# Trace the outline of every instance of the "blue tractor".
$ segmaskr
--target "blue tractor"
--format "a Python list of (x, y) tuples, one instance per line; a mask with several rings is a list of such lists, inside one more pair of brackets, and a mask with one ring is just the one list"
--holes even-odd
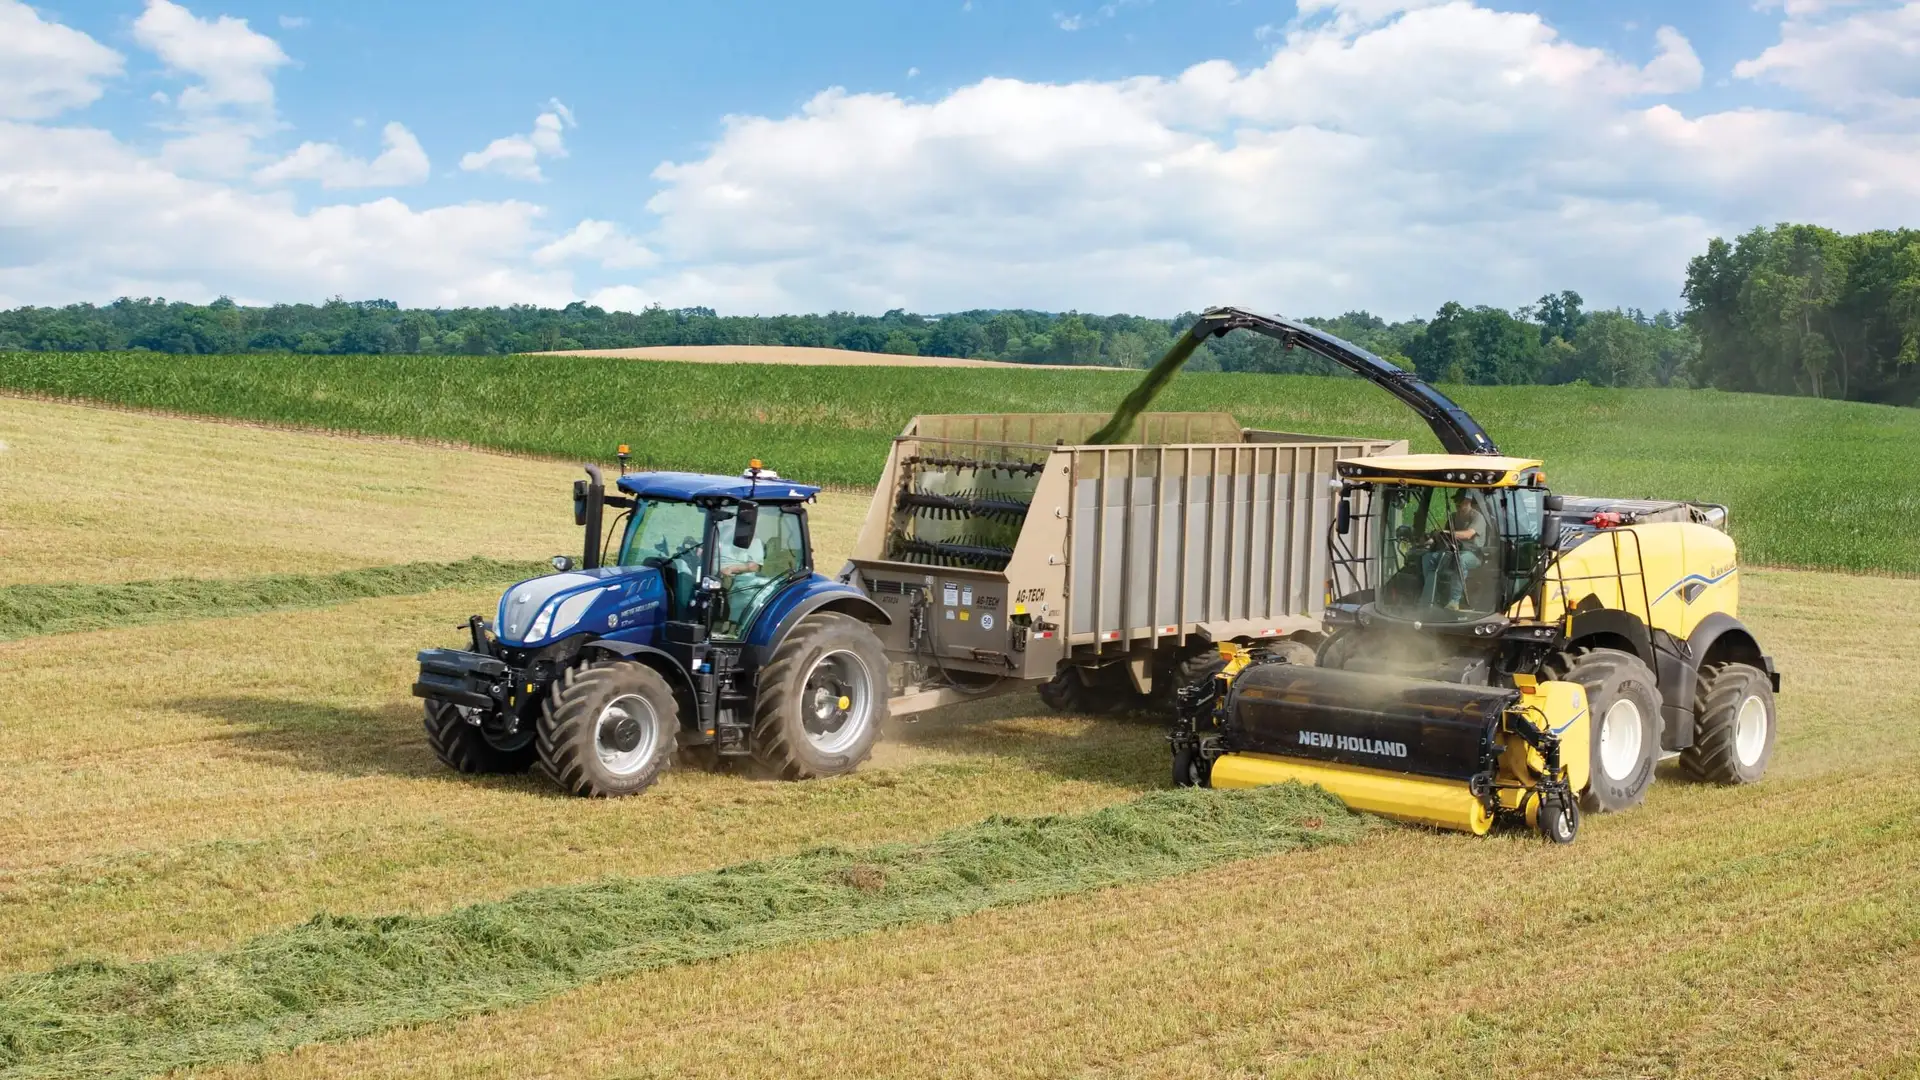
[[(611, 495), (597, 466), (574, 485), (575, 521), (584, 529), (583, 559), (555, 556), (554, 573), (518, 583), (503, 594), (495, 620), (470, 618), (471, 648), (423, 650), (414, 694), (425, 699), (427, 740), (443, 763), (464, 773), (506, 773), (538, 767), (570, 793), (596, 797), (630, 795), (649, 788), (682, 750), (710, 762), (747, 758), (782, 779), (846, 774), (869, 756), (888, 713), (888, 660), (872, 625), (890, 623), (889, 615), (857, 589), (815, 572), (806, 510), (819, 488), (785, 481), (756, 462), (739, 477), (664, 472), (626, 473), (621, 474)], [(608, 507), (618, 511), (610, 528), (602, 527)]]

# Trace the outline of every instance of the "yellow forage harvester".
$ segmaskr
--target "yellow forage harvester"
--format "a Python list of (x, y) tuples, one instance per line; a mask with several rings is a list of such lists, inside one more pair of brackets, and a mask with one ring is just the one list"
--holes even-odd
[(1183, 783), (1233, 789), (1292, 781), (1321, 786), (1354, 808), (1409, 822), (1484, 835), (1498, 822), (1524, 823), (1558, 844), (1572, 842), (1580, 825), (1577, 795), (1588, 783), (1589, 719), (1585, 690), (1578, 684), (1516, 677), (1513, 689), (1380, 676), (1289, 663), (1254, 646), (1221, 645), (1225, 668), (1210, 680), (1180, 690), (1180, 722), (1173, 736), (1176, 777)]

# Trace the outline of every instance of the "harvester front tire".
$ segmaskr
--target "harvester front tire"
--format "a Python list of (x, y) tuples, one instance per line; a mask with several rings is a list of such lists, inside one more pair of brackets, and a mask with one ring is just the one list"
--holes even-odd
[(835, 612), (808, 616), (786, 636), (761, 673), (751, 739), (752, 757), (775, 776), (789, 781), (851, 773), (870, 756), (888, 716), (887, 660), (882, 644), (864, 622)]
[(1574, 659), (1565, 679), (1582, 684), (1588, 697), (1590, 738), (1589, 785), (1580, 798), (1580, 808), (1589, 813), (1613, 813), (1640, 805), (1652, 783), (1660, 749), (1661, 701), (1655, 676), (1642, 660), (1630, 653), (1611, 649), (1593, 649)]
[(671, 687), (657, 671), (636, 661), (600, 661), (568, 668), (554, 683), (540, 721), (536, 745), (542, 769), (562, 788), (577, 796), (601, 798), (634, 795), (653, 785), (670, 766), (675, 756), (680, 723), (679, 704)]
[(536, 754), (532, 738), (524, 738), (503, 747), (488, 739), (480, 727), (467, 721), (467, 710), (448, 702), (430, 699), (425, 702), (424, 725), (428, 742), (435, 754), (445, 765), (463, 774), (513, 774), (527, 771), (534, 762)]
[(1766, 771), (1776, 740), (1776, 709), (1770, 682), (1765, 672), (1746, 664), (1728, 663), (1701, 668), (1696, 686), (1696, 741), (1679, 756), (1682, 768), (1697, 779), (1726, 784), (1744, 784), (1759, 781)]

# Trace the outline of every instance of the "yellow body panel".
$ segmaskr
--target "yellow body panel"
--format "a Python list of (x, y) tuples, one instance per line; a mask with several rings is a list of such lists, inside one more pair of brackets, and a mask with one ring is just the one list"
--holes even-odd
[[(1648, 625), (1685, 640), (1704, 617), (1717, 611), (1737, 617), (1739, 587), (1734, 542), (1725, 533), (1705, 525), (1665, 521), (1604, 530), (1559, 555), (1547, 573), (1543, 619), (1554, 622), (1569, 613), (1599, 607), (1633, 614)], [(1512, 614), (1530, 618), (1531, 601), (1523, 601)]]
[(1294, 781), (1312, 785), (1317, 784), (1352, 808), (1410, 822), (1481, 834), (1491, 829), (1492, 817), (1464, 784), (1331, 763), (1312, 762), (1260, 754), (1240, 753), (1220, 756), (1212, 765), (1211, 786), (1218, 788), (1244, 788)]

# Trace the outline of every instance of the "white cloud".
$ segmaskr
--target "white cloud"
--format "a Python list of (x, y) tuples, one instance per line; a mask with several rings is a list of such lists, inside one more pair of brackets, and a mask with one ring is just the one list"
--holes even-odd
[(556, 99), (536, 118), (533, 131), (525, 135), (513, 135), (496, 139), (482, 150), (464, 154), (460, 167), (466, 171), (490, 171), (516, 179), (539, 181), (545, 179), (538, 162), (543, 158), (564, 158), (567, 154), (564, 144), (564, 131), (577, 125), (572, 112)]
[(402, 123), (390, 122), (383, 130), (384, 151), (371, 161), (351, 156), (338, 144), (309, 142), (303, 144), (285, 158), (257, 171), (253, 176), (259, 183), (270, 184), (296, 180), (318, 181), (326, 189), (401, 186), (422, 183), (428, 179), (430, 172), (429, 158), (416, 137)]
[(104, 81), (122, 74), (123, 58), (84, 33), (42, 19), (32, 8), (15, 0), (0, 0), (0, 118), (35, 119), (50, 117), (67, 110), (88, 105), (102, 97)]
[(284, 15), (278, 17), (279, 26), (284, 30), (297, 30), (307, 28), (311, 23), (310, 18), (304, 16)]
[(1691, 116), (1659, 98), (1698, 87), (1702, 66), (1683, 34), (1661, 27), (1646, 65), (1567, 40), (1537, 15), (1493, 11), (1460, 0), (1440, 5), (1317, 3), (1312, 10), (1339, 16), (1295, 24), (1267, 62), (1250, 70), (1213, 60), (1173, 76), (1059, 84), (990, 78), (930, 102), (830, 90), (787, 117), (733, 116), (707, 154), (656, 169), (658, 227), (644, 239), (662, 262), (643, 290), (669, 304), (706, 304), (733, 311), (1031, 306), (1168, 313), (1228, 301), (1299, 313), (1366, 307), (1395, 316), (1429, 313), (1446, 298), (1517, 306), (1551, 288), (1576, 287), (1596, 302), (1673, 307), (1686, 261), (1711, 237), (1786, 218), (1857, 228), (1905, 222), (1920, 199), (1920, 138), (1912, 131), (1861, 131), (1829, 117), (1749, 108)]
[(1834, 4), (1788, 2), (1780, 41), (1758, 56), (1735, 65), (1736, 77), (1769, 81), (1796, 90), (1825, 105), (1845, 109), (1879, 108), (1920, 109), (1920, 50), (1920, 0), (1854, 12), (1840, 18), (1820, 19)]
[(160, 295), (203, 302), (225, 292), (248, 301), (311, 300), (327, 296), (384, 297), (419, 305), (522, 303), (565, 304), (576, 294), (569, 274), (533, 267), (530, 253), (547, 239), (540, 229), (541, 208), (524, 202), (473, 203), (418, 209), (392, 198), (303, 209), (284, 193), (254, 193), (225, 183), (182, 176), (102, 131), (0, 122), (0, 228), (19, 257), (0, 265), (0, 294), (15, 302), (60, 303), (125, 295)]
[(156, 54), (171, 70), (201, 80), (178, 95), (179, 106), (188, 111), (207, 110), (226, 105), (271, 109), (274, 99), (272, 71), (290, 60), (273, 39), (251, 30), (245, 20), (223, 15), (215, 19), (203, 19), (170, 0), (147, 0), (147, 8), (133, 24), (135, 40)]
[(536, 264), (549, 265), (577, 259), (593, 261), (608, 269), (630, 269), (652, 265), (658, 260), (654, 254), (629, 235), (616, 223), (591, 219), (582, 221), (569, 233), (536, 251), (532, 257)]

